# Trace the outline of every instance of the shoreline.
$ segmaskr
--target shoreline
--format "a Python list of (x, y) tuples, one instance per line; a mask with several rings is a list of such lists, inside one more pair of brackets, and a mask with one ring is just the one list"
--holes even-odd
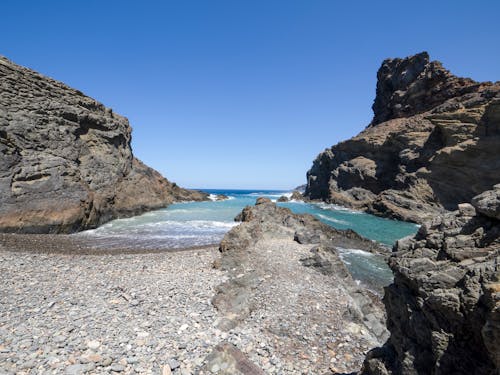
[(49, 254), (72, 255), (129, 255), (152, 254), (170, 253), (185, 252), (201, 250), (207, 250), (218, 247), (219, 242), (206, 245), (177, 248), (147, 248), (143, 249), (136, 247), (96, 248), (91, 245), (96, 241), (94, 240), (67, 234), (28, 234), (6, 233), (0, 233), (0, 251), (16, 253)]

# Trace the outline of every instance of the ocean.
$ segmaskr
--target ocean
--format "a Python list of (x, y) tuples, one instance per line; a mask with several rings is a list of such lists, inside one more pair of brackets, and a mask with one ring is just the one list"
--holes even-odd
[[(292, 195), (289, 191), (251, 190), (207, 190), (213, 200), (202, 202), (191, 202), (175, 203), (164, 209), (153, 211), (135, 217), (114, 220), (96, 229), (82, 232), (76, 235), (98, 239), (95, 243), (97, 247), (107, 248), (112, 247), (131, 246), (143, 249), (180, 248), (217, 244), (230, 229), (235, 226), (234, 218), (246, 205), (254, 205), (257, 197), (267, 197), (275, 201), (282, 195)], [(396, 240), (415, 233), (419, 227), (415, 224), (382, 218), (333, 205), (322, 203), (307, 203), (296, 201), (277, 204), (290, 208), (293, 212), (312, 214), (325, 223), (339, 229), (352, 229), (364, 236), (387, 246), (392, 246)], [(340, 254), (355, 279), (367, 284), (382, 286), (388, 284), (392, 279), (392, 274), (382, 258), (358, 249), (340, 249)], [(223, 201), (215, 201), (216, 194), (224, 194), (230, 198)]]

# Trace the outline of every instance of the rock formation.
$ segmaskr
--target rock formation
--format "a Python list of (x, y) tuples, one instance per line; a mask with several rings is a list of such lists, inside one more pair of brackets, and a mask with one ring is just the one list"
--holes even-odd
[(500, 370), (500, 223), (499, 219), (500, 205), (500, 184), (493, 189), (473, 198), (472, 205), (467, 203), (460, 204), (458, 210), (435, 218), (423, 224), (416, 236), (398, 241), (389, 262), (395, 276), (394, 283), (387, 287), (384, 299), (387, 315), (387, 326), (392, 335), (383, 347), (372, 350), (367, 356), (361, 374), (367, 375), (456, 374), (498, 374)]
[[(282, 373), (300, 373), (307, 369), (308, 373), (322, 374), (334, 368), (341, 371), (351, 371), (360, 369), (367, 347), (377, 342), (383, 342), (388, 335), (384, 325), (384, 315), (379, 299), (355, 282), (339, 256), (337, 247), (361, 249), (374, 252), (386, 251), (376, 243), (363, 238), (354, 232), (337, 230), (321, 222), (312, 216), (293, 214), (289, 209), (278, 206), (266, 198), (259, 198), (254, 207), (246, 207), (239, 216), (242, 223), (228, 232), (220, 244), (221, 257), (214, 266), (228, 272), (212, 301), (220, 313), (218, 328), (232, 332), (243, 332), (243, 336), (256, 337), (257, 333), (266, 337), (266, 342), (275, 343), (266, 349), (276, 358), (294, 365)], [(227, 361), (226, 367), (231, 368), (234, 361), (217, 354), (217, 365), (222, 368), (220, 361)], [(250, 358), (253, 362), (259, 358)]]
[(472, 197), (488, 189), (500, 181), (500, 82), (477, 83), (470, 79), (458, 78), (442, 67), (441, 63), (429, 60), (428, 54), (424, 52), (404, 59), (389, 59), (384, 61), (377, 75), (378, 81), (375, 101), (373, 106), (374, 116), (370, 125), (362, 133), (319, 154), (307, 174), (306, 196), (312, 199), (319, 199), (376, 214), (420, 223), (438, 213), (456, 209), (458, 203), (470, 201)]
[(127, 120), (95, 100), (61, 83), (15, 64), (0, 56), (0, 232), (71, 232), (94, 227), (114, 218), (138, 214), (148, 210), (163, 207), (176, 200), (200, 200), (206, 197), (203, 193), (188, 191), (168, 181), (155, 171), (134, 158), (131, 147), (131, 128)]

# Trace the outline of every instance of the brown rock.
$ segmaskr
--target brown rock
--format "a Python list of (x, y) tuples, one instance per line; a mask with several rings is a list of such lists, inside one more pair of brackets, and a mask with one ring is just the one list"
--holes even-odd
[(357, 136), (336, 145), (318, 155), (307, 175), (308, 181), (305, 195), (312, 199), (319, 199), (376, 214), (420, 223), (446, 210), (456, 210), (459, 203), (468, 202), (475, 196), (499, 182), (500, 168), (500, 83), (478, 83), (468, 79), (454, 76), (438, 62), (430, 61), (427, 52), (403, 59), (389, 59), (384, 61), (378, 73), (377, 94), (373, 107), (374, 117), (369, 127)]
[(163, 178), (160, 174), (134, 158), (130, 144), (132, 131), (127, 119), (119, 115), (95, 100), (59, 82), (17, 65), (0, 56), (0, 81), (2, 88), (0, 95), (0, 232), (52, 233), (71, 232), (95, 227), (114, 218), (135, 215), (148, 210), (164, 207), (176, 200), (196, 200), (207, 199), (205, 194), (183, 189)]

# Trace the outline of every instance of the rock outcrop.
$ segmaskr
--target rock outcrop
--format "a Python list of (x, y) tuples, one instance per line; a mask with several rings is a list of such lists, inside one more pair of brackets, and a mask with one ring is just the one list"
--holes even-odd
[[(228, 232), (220, 244), (221, 257), (214, 266), (227, 272), (213, 299), (213, 303), (220, 314), (218, 327), (242, 337), (255, 337), (257, 331), (269, 344), (266, 350), (279, 362), (288, 363), (284, 371), (268, 371), (270, 367), (263, 369), (265, 373), (300, 373), (305, 371), (316, 374), (328, 373), (332, 369), (349, 372), (360, 368), (366, 350), (374, 343), (384, 341), (387, 335), (384, 323), (384, 313), (378, 297), (356, 283), (339, 256), (338, 247), (360, 249), (373, 252), (386, 251), (376, 243), (363, 238), (354, 232), (337, 230), (321, 222), (312, 216), (293, 214), (289, 209), (278, 206), (266, 198), (259, 198), (255, 206), (245, 208), (239, 216), (242, 223)], [(258, 364), (259, 355), (252, 353), (251, 360)], [(226, 367), (231, 367), (234, 361), (229, 361)]]
[(361, 374), (367, 375), (458, 374), (498, 374), (500, 370), (500, 222), (498, 216), (500, 201), (500, 189), (497, 185), (494, 190), (487, 191), (472, 199), (472, 205), (467, 203), (460, 204), (458, 210), (435, 218), (423, 224), (416, 236), (398, 241), (389, 262), (395, 276), (394, 283), (387, 287), (384, 299), (387, 315), (387, 326), (392, 335), (383, 347), (372, 350), (367, 356)]
[(198, 200), (207, 198), (205, 194), (186, 190), (168, 181), (155, 171), (134, 158), (131, 147), (131, 128), (126, 118), (119, 115), (95, 100), (61, 83), (15, 64), (0, 56), (0, 232), (52, 233), (71, 232), (91, 228), (114, 218), (138, 214), (148, 210), (163, 207), (176, 200)]
[(469, 201), (473, 197), (500, 182), (500, 83), (477, 83), (472, 80), (454, 76), (437, 61), (430, 61), (426, 52), (403, 59), (389, 59), (384, 61), (378, 72), (377, 93), (373, 107), (374, 115), (372, 122), (362, 133), (319, 154), (307, 174), (306, 196), (312, 199), (319, 199), (380, 215), (420, 223), (436, 214), (456, 209), (458, 203)]

